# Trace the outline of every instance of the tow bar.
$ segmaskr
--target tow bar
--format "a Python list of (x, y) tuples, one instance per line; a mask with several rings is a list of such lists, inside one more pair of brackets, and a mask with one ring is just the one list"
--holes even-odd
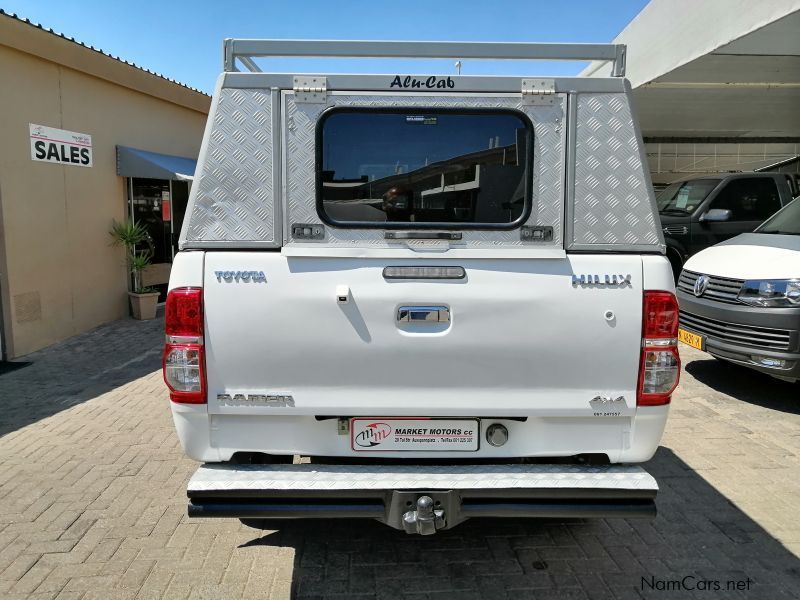
[(432, 498), (428, 496), (421, 496), (417, 501), (416, 505), (417, 509), (413, 511), (408, 511), (403, 514), (403, 526), (407, 534), (433, 535), (438, 529), (444, 528), (446, 524), (444, 509), (434, 509), (434, 502)]

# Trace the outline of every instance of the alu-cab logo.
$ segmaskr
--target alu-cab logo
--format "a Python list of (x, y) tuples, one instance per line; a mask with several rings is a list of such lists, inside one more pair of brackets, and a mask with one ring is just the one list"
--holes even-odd
[(367, 448), (376, 446), (389, 437), (392, 432), (392, 428), (389, 424), (382, 422), (374, 422), (366, 425), (364, 430), (357, 434), (354, 441), (358, 446)]
[(421, 79), (407, 75), (405, 76), (395, 75), (388, 88), (413, 89), (453, 89), (455, 86), (455, 82), (451, 77), (443, 78), (432, 75), (426, 78)]

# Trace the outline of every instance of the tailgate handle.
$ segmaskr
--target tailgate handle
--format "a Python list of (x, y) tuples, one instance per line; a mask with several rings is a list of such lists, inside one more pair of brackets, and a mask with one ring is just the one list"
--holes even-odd
[(448, 306), (400, 306), (397, 312), (397, 322), (429, 323), (450, 322), (450, 311)]
[(384, 235), (384, 239), (395, 240), (462, 240), (462, 232), (440, 231), (386, 231)]

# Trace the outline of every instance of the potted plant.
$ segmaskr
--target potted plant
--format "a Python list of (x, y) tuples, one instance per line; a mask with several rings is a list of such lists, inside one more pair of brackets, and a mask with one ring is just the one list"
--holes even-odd
[[(145, 228), (141, 224), (121, 223), (114, 221), (110, 233), (112, 237), (112, 245), (125, 247), (126, 254), (126, 262), (133, 279), (133, 290), (128, 292), (134, 319), (147, 320), (155, 318), (159, 292), (153, 288), (142, 286), (142, 272), (150, 265), (153, 254), (152, 241)], [(136, 246), (141, 244), (147, 244), (148, 248), (142, 251), (137, 251)]]

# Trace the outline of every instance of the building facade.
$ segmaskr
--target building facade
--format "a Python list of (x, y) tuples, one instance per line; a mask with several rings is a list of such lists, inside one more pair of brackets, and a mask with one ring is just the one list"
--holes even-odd
[(192, 175), (189, 171), (198, 154), (210, 102), (209, 96), (6, 14), (0, 11), (0, 128), (0, 289), (2, 354), (7, 359), (19, 357), (80, 332), (128, 315), (128, 276), (123, 249), (109, 245), (112, 222), (130, 219), (145, 223), (154, 239), (156, 264), (148, 275), (152, 285), (165, 284)]

